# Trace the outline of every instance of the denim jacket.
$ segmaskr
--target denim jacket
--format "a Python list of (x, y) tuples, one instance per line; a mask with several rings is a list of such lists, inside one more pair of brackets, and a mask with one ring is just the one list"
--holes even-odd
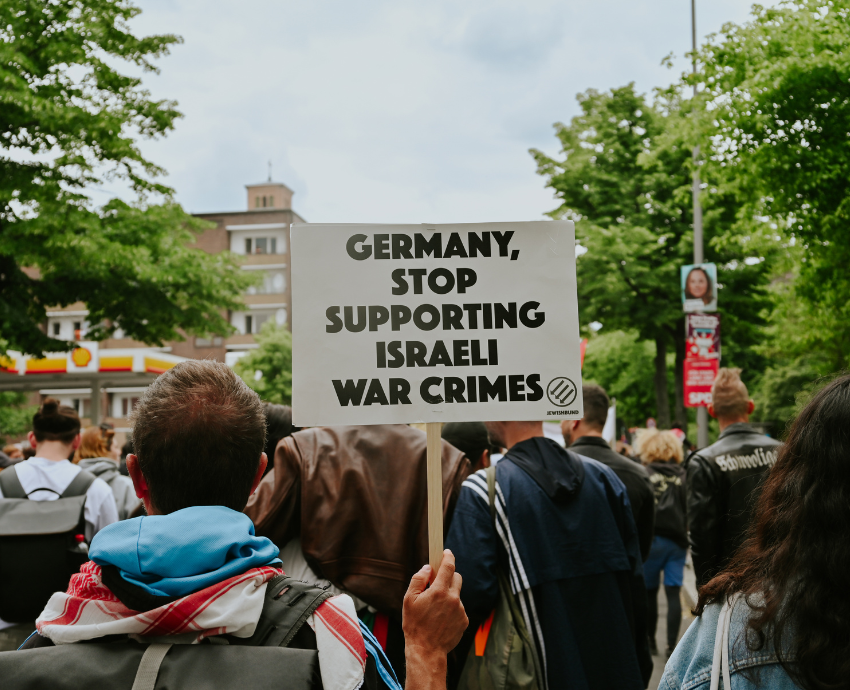
[[(706, 607), (702, 615), (693, 621), (668, 661), (659, 685), (659, 690), (707, 690), (710, 685), (716, 634), (721, 605), (713, 604)], [(772, 690), (800, 690), (779, 663), (774, 647), (770, 641), (766, 642), (763, 648), (757, 651), (748, 650), (744, 637), (745, 626), (751, 610), (740, 600), (733, 609), (729, 631), (729, 665), (731, 681), (731, 690), (752, 690), (758, 688), (768, 688)], [(719, 687), (723, 687), (722, 680)]]

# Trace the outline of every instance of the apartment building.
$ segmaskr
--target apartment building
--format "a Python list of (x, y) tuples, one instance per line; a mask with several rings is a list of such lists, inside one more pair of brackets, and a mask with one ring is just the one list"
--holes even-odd
[[(284, 184), (270, 181), (246, 185), (246, 210), (196, 214), (199, 218), (215, 224), (199, 235), (195, 246), (211, 254), (228, 250), (242, 257), (242, 269), (262, 275), (257, 286), (250, 289), (244, 297), (245, 309), (229, 313), (229, 321), (235, 328), (235, 334), (204, 338), (190, 337), (183, 341), (168, 342), (164, 348), (154, 348), (125, 337), (119, 328), (113, 337), (99, 343), (99, 351), (114, 349), (157, 351), (184, 358), (213, 359), (232, 364), (251, 349), (257, 347), (255, 337), (264, 323), (271, 319), (280, 324), (288, 324), (291, 312), (289, 234), (289, 224), (306, 222), (292, 208), (293, 191)], [(128, 415), (144, 387), (130, 387), (110, 386), (99, 391), (100, 399), (93, 409), (102, 411), (98, 416), (120, 428), (126, 428)], [(88, 313), (83, 303), (78, 303), (48, 312), (47, 332), (58, 339), (84, 341), (89, 324), (87, 320)], [(53, 395), (77, 409), (81, 416), (89, 417), (92, 409), (91, 388), (81, 388), (64, 391), (46, 388), (39, 393)]]

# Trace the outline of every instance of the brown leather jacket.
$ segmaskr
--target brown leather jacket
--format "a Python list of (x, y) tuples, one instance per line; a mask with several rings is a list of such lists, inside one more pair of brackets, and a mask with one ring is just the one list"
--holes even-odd
[[(276, 449), (273, 470), (268, 473), (250, 499), (245, 511), (255, 524), (257, 534), (271, 538), (281, 549), (291, 539), (300, 535), (303, 553), (309, 565), (318, 575), (353, 594), (380, 611), (401, 618), (402, 601), (411, 577), (428, 559), (426, 500), (426, 433), (402, 424), (314, 428), (304, 430), (281, 440)], [(442, 447), (444, 529), (446, 531), (462, 483), (470, 472), (470, 464), (465, 455), (444, 440)]]

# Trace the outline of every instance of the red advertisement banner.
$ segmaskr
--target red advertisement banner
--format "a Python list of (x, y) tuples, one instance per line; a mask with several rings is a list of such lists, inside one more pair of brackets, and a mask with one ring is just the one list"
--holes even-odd
[(719, 360), (715, 358), (706, 359), (690, 358), (685, 360), (684, 367), (684, 398), (686, 407), (707, 407), (711, 400), (711, 388), (719, 368)]

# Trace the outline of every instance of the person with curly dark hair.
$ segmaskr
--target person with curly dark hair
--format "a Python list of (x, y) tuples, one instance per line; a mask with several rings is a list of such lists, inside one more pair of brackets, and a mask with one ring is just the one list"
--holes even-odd
[(667, 664), (661, 686), (671, 689), (709, 687), (710, 677), (724, 675), (724, 687), (729, 689), (731, 677), (736, 677), (735, 688), (756, 688), (817, 690), (850, 687), (850, 597), (847, 593), (850, 551), (850, 377), (845, 374), (817, 393), (791, 426), (787, 440), (764, 483), (745, 542), (722, 571), (701, 588), (694, 613), (699, 616), (686, 633)]

